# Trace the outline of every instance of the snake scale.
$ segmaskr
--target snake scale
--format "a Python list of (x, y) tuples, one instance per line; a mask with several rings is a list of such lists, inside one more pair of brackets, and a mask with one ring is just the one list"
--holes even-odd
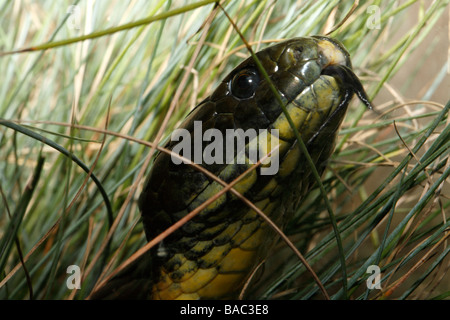
[[(262, 218), (234, 195), (228, 192), (220, 196), (197, 215), (133, 263), (93, 294), (93, 299), (235, 299), (255, 266), (263, 260), (276, 234)], [(260, 167), (250, 172), (233, 187), (250, 200), (279, 226), (283, 226), (301, 202), (315, 181), (279, 101), (251, 56), (237, 66), (218, 86), (212, 94), (198, 105), (186, 118), (180, 127), (193, 134), (195, 123), (202, 123), (202, 133), (213, 127), (223, 133), (228, 129), (277, 130), (279, 142), (279, 168), (275, 175), (263, 175)], [(319, 172), (323, 172), (327, 160), (333, 152), (338, 131), (350, 100), (355, 93), (366, 106), (371, 107), (366, 94), (358, 78), (353, 72), (349, 54), (339, 41), (323, 36), (288, 39), (255, 53), (276, 89)], [(151, 240), (221, 190), (223, 186), (186, 163), (175, 164), (169, 153), (158, 153), (138, 201), (147, 238)], [(247, 149), (244, 163), (203, 163), (200, 165), (229, 184), (251, 166)], [(171, 140), (165, 147), (172, 150), (177, 143)], [(267, 143), (271, 136), (269, 132), (263, 140)]]

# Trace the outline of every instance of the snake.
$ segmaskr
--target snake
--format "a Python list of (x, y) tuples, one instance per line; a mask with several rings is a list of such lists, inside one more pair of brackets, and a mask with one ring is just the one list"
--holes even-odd
[[(245, 146), (244, 161), (240, 163), (220, 161), (199, 165), (228, 184), (242, 175), (233, 188), (248, 199), (278, 226), (284, 227), (316, 181), (306, 157), (299, 145), (292, 123), (300, 136), (319, 174), (323, 173), (336, 145), (337, 135), (352, 97), (356, 95), (368, 108), (372, 106), (360, 81), (353, 71), (349, 53), (339, 41), (326, 36), (295, 37), (272, 45), (255, 54), (266, 74), (262, 72), (255, 59), (251, 56), (242, 62), (221, 81), (213, 92), (189, 113), (178, 128), (195, 135), (195, 124), (201, 124), (201, 134), (213, 128), (226, 135), (228, 129), (256, 130), (261, 141), (253, 145), (266, 146), (271, 140), (278, 141), (278, 170), (273, 174), (263, 174), (263, 165), (257, 166), (249, 159), (250, 141)], [(238, 297), (253, 271), (265, 258), (277, 235), (264, 219), (234, 194), (228, 191), (223, 193), (192, 218), (111, 279), (92, 295), (92, 299), (142, 299), (165, 300), (233, 299)], [(169, 153), (159, 152), (155, 158), (138, 201), (146, 237), (150, 241), (224, 188), (222, 184), (185, 162), (176, 163)], [(164, 147), (173, 151), (178, 142), (171, 139)], [(202, 151), (207, 147), (202, 143)], [(272, 153), (266, 150), (266, 156)], [(253, 165), (257, 169), (249, 170)]]

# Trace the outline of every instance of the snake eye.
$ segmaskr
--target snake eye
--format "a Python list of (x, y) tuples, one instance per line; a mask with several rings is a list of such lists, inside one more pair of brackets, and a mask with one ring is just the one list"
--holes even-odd
[(230, 88), (231, 92), (236, 98), (241, 99), (248, 99), (254, 96), (256, 90), (260, 80), (259, 76), (255, 70), (249, 69), (244, 69), (235, 74), (230, 83)]

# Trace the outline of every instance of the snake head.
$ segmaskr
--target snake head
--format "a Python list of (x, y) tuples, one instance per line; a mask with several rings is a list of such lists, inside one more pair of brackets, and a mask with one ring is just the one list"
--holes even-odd
[[(249, 57), (228, 74), (209, 97), (188, 115), (181, 127), (192, 129), (194, 121), (203, 121), (204, 129), (215, 128), (222, 131), (239, 128), (244, 130), (253, 129), (271, 129), (276, 121), (283, 122), (282, 109), (279, 103), (281, 98), (282, 103), (293, 111), (290, 117), (296, 117), (299, 131), (306, 137), (319, 130), (319, 123), (324, 123), (327, 117), (333, 113), (339, 105), (340, 112), (344, 112), (354, 92), (368, 108), (372, 109), (370, 102), (358, 78), (353, 72), (349, 54), (343, 46), (336, 40), (322, 36), (293, 38), (276, 44), (256, 53), (258, 59), (270, 79), (270, 84), (266, 77), (262, 74), (253, 58)], [(293, 139), (293, 133), (287, 126), (283, 126), (281, 131), (286, 133), (285, 138)], [(271, 83), (279, 93), (278, 98), (271, 89)]]
[[(336, 101), (345, 101), (341, 105), (342, 110), (355, 93), (368, 108), (373, 109), (362, 85), (357, 76), (353, 72), (349, 54), (342, 44), (336, 40), (322, 36), (293, 38), (276, 44), (256, 53), (257, 57), (272, 83), (278, 91), (285, 106), (293, 104), (305, 112), (319, 112), (323, 115), (329, 114), (340, 104)], [(215, 104), (215, 111), (220, 121), (215, 124), (221, 126), (221, 119), (225, 122), (223, 126), (229, 128), (241, 128), (245, 130), (250, 128), (261, 129), (269, 128), (279, 117), (282, 112), (278, 98), (274, 95), (266, 78), (262, 74), (251, 56), (234, 69), (222, 82), (208, 99)], [(316, 129), (310, 126), (310, 132)], [(326, 119), (321, 117), (320, 123)]]
[[(336, 132), (346, 111), (349, 102), (355, 93), (370, 110), (372, 107), (361, 83), (352, 70), (350, 55), (341, 43), (334, 39), (322, 36), (293, 38), (276, 44), (256, 53), (257, 57), (268, 76), (271, 83), (262, 74), (252, 57), (248, 58), (233, 70), (223, 81), (211, 96), (210, 101), (214, 103), (217, 118), (216, 125), (231, 128), (241, 128), (245, 130), (252, 128), (258, 129), (275, 128), (280, 130), (280, 138), (286, 140), (294, 140), (294, 132), (284, 117), (279, 103), (281, 98), (298, 130), (304, 138), (305, 142), (326, 131), (331, 134)], [(278, 90), (278, 98), (271, 89), (271, 84)]]

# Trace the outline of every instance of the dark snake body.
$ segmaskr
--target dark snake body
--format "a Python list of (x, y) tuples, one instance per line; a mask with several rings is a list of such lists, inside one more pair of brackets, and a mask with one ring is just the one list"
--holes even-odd
[[(95, 294), (94, 298), (200, 299), (223, 299), (236, 298), (252, 270), (265, 256), (268, 247), (275, 237), (274, 232), (262, 218), (234, 195), (228, 192), (220, 197), (103, 287)], [(311, 170), (299, 148), (292, 129), (267, 81), (261, 74), (252, 58), (248, 58), (237, 67), (222, 81), (214, 92), (191, 112), (180, 126), (193, 134), (195, 121), (201, 121), (203, 133), (213, 127), (225, 134), (227, 129), (277, 129), (279, 134), (279, 169), (275, 175), (262, 175), (259, 167), (247, 175), (233, 187), (250, 200), (279, 226), (284, 226), (314, 182)], [(256, 54), (279, 93), (319, 172), (323, 172), (327, 160), (333, 152), (337, 133), (351, 98), (355, 92), (366, 105), (370, 106), (361, 84), (352, 71), (348, 53), (339, 42), (325, 37), (308, 37), (291, 39), (264, 49)], [(221, 190), (222, 186), (188, 164), (175, 164), (168, 153), (158, 153), (139, 200), (140, 207), (147, 239), (151, 240)], [(247, 150), (244, 164), (226, 163), (200, 164), (206, 169), (228, 183), (232, 181), (251, 166)], [(171, 141), (165, 146), (169, 149), (173, 149), (177, 142)], [(271, 139), (268, 133), (263, 143)]]

